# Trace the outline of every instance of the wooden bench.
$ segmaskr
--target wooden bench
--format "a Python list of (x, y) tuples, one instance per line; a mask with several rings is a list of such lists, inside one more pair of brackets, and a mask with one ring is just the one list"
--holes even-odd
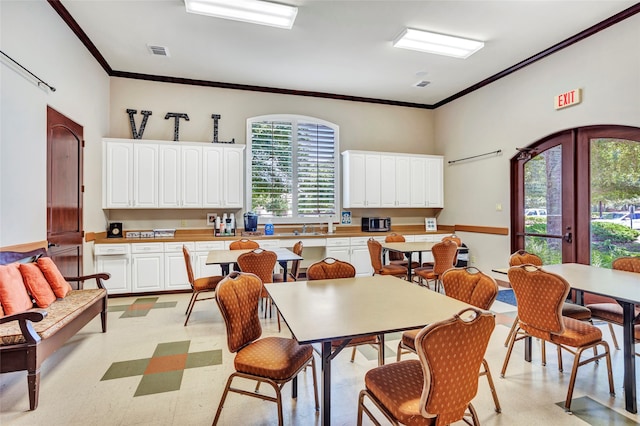
[[(77, 282), (77, 287), (62, 299), (58, 299), (45, 309), (34, 308), (26, 311), (0, 317), (0, 373), (27, 371), (28, 392), (31, 410), (35, 410), (38, 404), (40, 373), (42, 363), (96, 316), (100, 313), (103, 333), (107, 328), (107, 293), (102, 281), (110, 278), (110, 274), (100, 273), (81, 277), (64, 277), (69, 283)], [(10, 252), (0, 252), (0, 265), (16, 262), (23, 263), (36, 260), (39, 256), (47, 256), (43, 248), (28, 253)], [(84, 282), (94, 279), (96, 283), (97, 289), (84, 289)]]

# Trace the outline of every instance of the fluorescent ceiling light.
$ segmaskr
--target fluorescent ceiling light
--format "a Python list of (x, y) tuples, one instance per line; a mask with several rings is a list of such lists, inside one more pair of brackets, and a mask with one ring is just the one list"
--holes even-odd
[(291, 29), (297, 14), (297, 7), (296, 7), (256, 0), (185, 0), (186, 12), (240, 21), (283, 28)]
[(396, 47), (455, 57), (460, 58), (466, 58), (473, 54), (484, 46), (483, 42), (445, 35), (412, 29), (405, 29), (395, 41), (392, 46)]

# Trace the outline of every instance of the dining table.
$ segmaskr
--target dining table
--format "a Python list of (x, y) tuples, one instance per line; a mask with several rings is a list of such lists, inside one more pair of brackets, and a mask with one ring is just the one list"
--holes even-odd
[[(411, 281), (412, 277), (412, 263), (411, 261), (413, 253), (418, 253), (418, 262), (421, 267), (422, 263), (422, 252), (430, 252), (432, 248), (438, 242), (428, 242), (424, 241), (422, 242), (385, 242), (381, 243), (383, 250), (383, 257), (384, 257), (387, 251), (391, 251), (403, 253), (408, 260), (407, 273), (408, 281)], [(386, 263), (385, 258), (382, 263)]]
[[(250, 252), (257, 249), (239, 249), (237, 250), (222, 249), (218, 250), (212, 250), (207, 254), (206, 264), (209, 265), (220, 264), (222, 271), (222, 275), (228, 275), (230, 271), (230, 266), (236, 263), (239, 256), (242, 254)], [(277, 261), (283, 270), (283, 276), (287, 277), (288, 271), (288, 262), (298, 260), (302, 260), (304, 259), (287, 248), (277, 247), (265, 249), (266, 250), (275, 252), (277, 256)]]
[[(336, 356), (353, 338), (371, 335), (378, 335), (384, 355), (384, 334), (420, 328), (429, 324), (450, 318), (455, 314), (473, 306), (393, 276), (376, 275), (350, 278), (291, 282), (267, 287), (270, 296), (290, 330), (293, 337), (301, 344), (320, 344), (321, 365), (322, 371), (321, 425), (331, 425), (331, 362)], [(332, 340), (344, 340), (339, 347), (332, 347)]]

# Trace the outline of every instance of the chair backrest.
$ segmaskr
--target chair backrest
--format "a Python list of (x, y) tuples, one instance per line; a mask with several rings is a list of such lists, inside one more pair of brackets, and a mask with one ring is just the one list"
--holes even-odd
[(453, 241), (459, 248), (462, 244), (462, 242), (460, 238), (455, 235), (453, 235), (449, 236), (443, 237), (441, 241)]
[[(406, 241), (404, 237), (404, 236), (394, 233), (393, 233), (385, 237), (385, 242), (404, 242)], [(391, 251), (390, 250), (388, 254), (389, 256), (389, 260), (404, 260), (404, 254), (399, 252)]]
[[(300, 268), (301, 261), (299, 260), (294, 260), (296, 261), (292, 261), (292, 265), (290, 273), (294, 278), (294, 279), (298, 279)], [(302, 241), (298, 241), (298, 242), (294, 244), (292, 251), (295, 255), (302, 256), (303, 248), (303, 243)]]
[(351, 264), (347, 262), (338, 260), (331, 257), (329, 257), (314, 263), (307, 268), (307, 280), (314, 280), (331, 279), (350, 278), (355, 277), (356, 273), (355, 267)]
[(382, 247), (381, 243), (372, 238), (368, 239), (367, 244), (370, 256), (371, 263), (374, 270), (374, 274), (382, 270)]
[(252, 342), (260, 338), (262, 331), (258, 311), (258, 306), (262, 291), (263, 285), (260, 279), (255, 274), (233, 272), (219, 283), (216, 290), (216, 299), (226, 327), (228, 348), (231, 353), (235, 352)]
[(247, 249), (255, 249), (259, 248), (259, 244), (255, 241), (246, 239), (239, 239), (241, 240), (237, 240), (230, 243), (229, 248), (230, 250)]
[(455, 242), (448, 240), (435, 244), (432, 248), (432, 253), (434, 260), (434, 273), (439, 276), (449, 269), (453, 268), (456, 261), (457, 251), (458, 246)]
[(517, 301), (517, 309), (519, 321), (526, 326), (526, 331), (538, 338), (549, 339), (549, 334), (561, 334), (564, 330), (564, 325), (562, 319), (562, 310), (564, 302), (570, 290), (570, 286), (566, 280), (560, 276), (543, 270), (541, 266), (525, 265), (520, 265), (509, 268), (508, 277)]
[(190, 253), (188, 249), (184, 244), (182, 249), (185, 261), (185, 264), (189, 283), (193, 287), (194, 281), (195, 283), (195, 278), (192, 266), (191, 258)]
[(640, 273), (640, 256), (630, 256), (626, 257), (621, 257), (614, 260), (612, 264), (613, 269), (626, 271)]
[(263, 283), (273, 283), (273, 272), (277, 259), (277, 255), (275, 252), (264, 250), (259, 248), (250, 252), (244, 253), (238, 257), (237, 262), (242, 272), (246, 272), (254, 274), (259, 277)]
[(485, 310), (489, 310), (498, 295), (498, 286), (494, 278), (483, 273), (476, 268), (471, 267), (465, 268), (457, 268), (446, 271), (441, 278), (446, 295)]
[(478, 372), (482, 363), (495, 323), (495, 316), (491, 313), (469, 308), (455, 315), (450, 319), (432, 324), (421, 330), (416, 337), (415, 342), (417, 352), (424, 371), (424, 383), (420, 403), (421, 414), (427, 418), (437, 417), (435, 425), (448, 425), (462, 419), (468, 406), (477, 393), (478, 385)]
[(538, 256), (532, 253), (530, 253), (524, 250), (518, 250), (511, 255), (509, 261), (509, 266), (515, 266), (527, 264), (531, 264), (537, 266), (542, 266), (543, 264), (542, 259)]

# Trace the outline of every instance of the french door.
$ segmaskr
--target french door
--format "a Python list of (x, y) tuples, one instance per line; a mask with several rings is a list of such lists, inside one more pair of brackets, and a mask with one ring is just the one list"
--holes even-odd
[[(599, 226), (591, 226), (595, 222), (601, 221), (603, 209), (633, 211), (640, 201), (640, 128), (621, 126), (591, 126), (559, 132), (523, 148), (511, 161), (512, 207), (511, 225), (512, 233), (511, 246), (512, 252), (521, 249), (538, 254), (545, 264), (574, 262), (608, 267), (613, 257), (640, 252), (640, 241), (619, 241), (615, 238), (609, 238), (602, 244)], [(629, 234), (625, 229), (604, 227), (607, 232), (622, 232), (630, 240)]]

